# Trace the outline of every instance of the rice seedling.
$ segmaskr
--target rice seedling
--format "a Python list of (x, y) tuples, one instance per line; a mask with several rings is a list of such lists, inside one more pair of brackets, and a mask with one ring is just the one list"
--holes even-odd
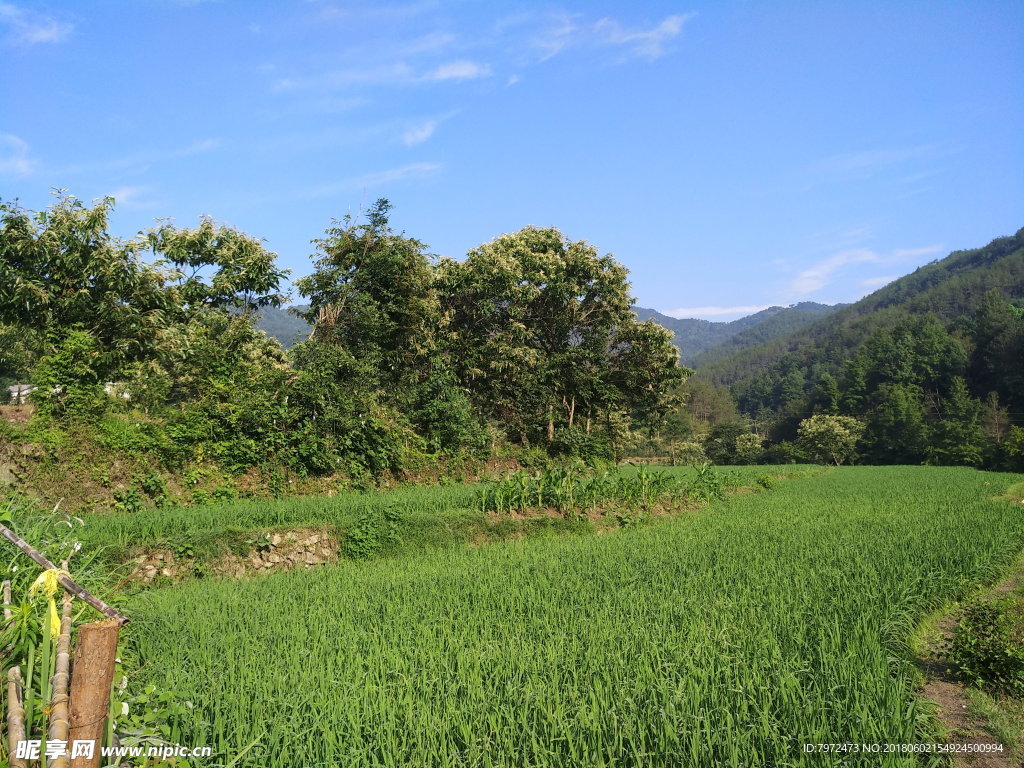
[[(851, 468), (712, 504), (703, 513), (599, 537), (545, 538), (278, 574), (245, 581), (202, 580), (137, 595), (130, 602), (133, 663), (142, 670), (137, 683), (168, 687), (195, 704), (172, 723), (187, 743), (213, 745), (219, 765), (268, 768), (301, 765), (391, 766), (645, 766), (920, 766), (938, 763), (928, 754), (828, 755), (803, 752), (804, 743), (913, 743), (937, 741), (928, 709), (916, 699), (907, 637), (921, 616), (997, 575), (1024, 545), (1024, 518), (1017, 506), (991, 498), (1021, 478), (958, 468)], [(535, 497), (541, 484), (516, 480), (501, 492)], [(562, 478), (548, 480), (546, 493), (567, 493)], [(652, 472), (637, 487), (656, 487)], [(571, 498), (581, 504), (578, 474)]]

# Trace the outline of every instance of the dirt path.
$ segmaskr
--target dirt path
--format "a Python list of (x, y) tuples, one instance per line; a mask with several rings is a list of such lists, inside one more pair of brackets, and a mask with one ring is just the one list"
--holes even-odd
[[(983, 722), (968, 711), (969, 702), (966, 685), (959, 680), (955, 670), (945, 657), (944, 647), (952, 640), (957, 624), (955, 615), (947, 615), (938, 622), (926, 652), (917, 661), (926, 681), (921, 690), (922, 697), (938, 705), (937, 717), (949, 731), (949, 742), (967, 747), (989, 745), (998, 746), (1001, 742), (986, 731)], [(953, 756), (953, 768), (1021, 768), (1021, 763), (1009, 755), (1005, 747), (1002, 752), (988, 752), (958, 753)], [(1024, 568), (1018, 567), (1011, 575), (986, 592), (986, 596), (995, 597), (1011, 592), (1024, 581)]]

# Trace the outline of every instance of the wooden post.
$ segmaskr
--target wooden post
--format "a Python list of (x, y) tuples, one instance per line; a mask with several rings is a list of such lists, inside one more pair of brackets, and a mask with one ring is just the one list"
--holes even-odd
[[(62, 587), (68, 592), (92, 606), (108, 617), (116, 619), (123, 624), (129, 622), (125, 616), (90, 593), (72, 580), (65, 574), (61, 574), (58, 580)], [(17, 547), (39, 565), (48, 570), (57, 570), (56, 566), (37, 550), (4, 525), (0, 524), (0, 534)]]
[(114, 674), (120, 621), (113, 618), (84, 625), (79, 628), (71, 680), (69, 750), (74, 741), (92, 741), (94, 746), (92, 759), (76, 756), (70, 763), (71, 768), (98, 768), (106, 718), (108, 714), (111, 689)]

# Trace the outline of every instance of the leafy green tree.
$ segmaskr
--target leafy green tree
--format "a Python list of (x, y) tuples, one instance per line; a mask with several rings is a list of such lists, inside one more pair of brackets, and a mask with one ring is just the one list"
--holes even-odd
[(864, 440), (868, 447), (867, 457), (872, 463), (887, 464), (920, 464), (926, 456), (927, 440), (923, 394), (920, 388), (912, 385), (887, 383), (880, 386), (873, 396), (873, 406)]
[(800, 446), (818, 463), (830, 463), (838, 466), (850, 460), (854, 455), (859, 441), (864, 431), (864, 424), (852, 417), (827, 414), (818, 414), (802, 421), (798, 429)]
[(459, 377), (483, 415), (506, 423), (523, 440), (540, 432), (550, 444), (554, 439), (556, 423), (571, 428), (582, 421), (586, 429), (598, 418), (610, 431), (613, 412), (636, 412), (642, 419), (663, 411), (670, 389), (683, 378), (669, 334), (654, 324), (639, 324), (632, 313), (626, 270), (609, 255), (602, 256), (588, 243), (566, 239), (558, 230), (529, 227), (513, 234), (502, 236), (471, 251), (464, 263), (442, 261), (441, 272), (445, 307), (449, 307), (450, 342), (459, 352), (453, 358)]
[(355, 358), (366, 361), (389, 387), (401, 385), (407, 387), (425, 378), (436, 363), (437, 337), (442, 321), (431, 262), (424, 244), (392, 229), (389, 222), (390, 202), (381, 198), (368, 210), (365, 222), (358, 222), (349, 216), (330, 227), (324, 237), (314, 241), (317, 247), (313, 274), (295, 281), (299, 292), (310, 300), (308, 309), (298, 313), (314, 326), (313, 335), (317, 341), (341, 347)]
[(841, 394), (837, 380), (831, 373), (825, 372), (820, 377), (814, 391), (813, 398), (814, 408), (825, 414), (839, 414)]
[(928, 463), (943, 465), (961, 465), (976, 466), (982, 463), (985, 446), (985, 437), (981, 421), (982, 404), (971, 396), (964, 379), (958, 377), (954, 381), (948, 398), (944, 401), (942, 416), (931, 431), (928, 449)]
[(164, 287), (166, 275), (138, 259), (139, 242), (121, 242), (106, 230), (113, 199), (108, 197), (89, 208), (73, 197), (61, 194), (48, 210), (35, 213), (9, 203), (0, 203), (0, 322), (29, 332), (42, 342), (41, 354), (51, 355), (49, 374), (56, 360), (67, 359), (58, 350), (72, 329), (88, 335), (94, 347), (90, 367), (101, 380), (114, 376), (125, 363), (146, 357), (165, 322), (169, 303)]
[(97, 365), (100, 355), (101, 346), (97, 338), (87, 330), (77, 327), (61, 330), (59, 334), (55, 334), (48, 353), (41, 358), (34, 371), (35, 389), (31, 396), (40, 413), (51, 418), (87, 421), (94, 420), (106, 410), (108, 400), (103, 388), (103, 379)]
[(195, 229), (182, 229), (166, 223), (149, 232), (144, 240), (152, 252), (160, 257), (159, 266), (170, 267), (164, 277), (172, 308), (186, 321), (205, 311), (231, 311), (248, 314), (259, 308), (282, 305), (284, 298), (279, 286), (290, 272), (276, 266), (276, 254), (265, 249), (261, 241), (234, 228), (218, 224), (205, 215)]
[(737, 436), (735, 443), (735, 460), (737, 464), (754, 464), (760, 459), (763, 449), (764, 442), (761, 437), (753, 433), (747, 433)]
[(736, 421), (714, 425), (704, 439), (703, 445), (705, 453), (711, 462), (721, 465), (742, 463), (738, 454), (738, 447), (742, 445), (742, 439), (747, 435), (751, 434), (749, 426), (744, 421)]

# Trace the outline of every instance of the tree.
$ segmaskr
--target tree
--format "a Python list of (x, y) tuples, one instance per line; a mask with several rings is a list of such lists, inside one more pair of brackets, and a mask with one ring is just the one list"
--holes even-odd
[(88, 335), (94, 348), (89, 367), (101, 381), (114, 376), (125, 363), (146, 357), (165, 322), (170, 299), (164, 289), (166, 274), (138, 259), (139, 242), (121, 242), (107, 231), (108, 218), (114, 202), (109, 196), (89, 208), (72, 196), (60, 194), (49, 209), (35, 214), (14, 204), (0, 203), (0, 323), (14, 326), (42, 341), (38, 354), (54, 353), (73, 328)]
[(737, 436), (735, 443), (735, 460), (737, 464), (752, 464), (756, 463), (762, 454), (764, 442), (761, 437), (753, 433), (747, 433)]
[(320, 239), (314, 241), (317, 247), (313, 274), (295, 281), (299, 292), (309, 299), (309, 309), (298, 313), (313, 326), (313, 336), (317, 341), (341, 347), (354, 357), (370, 363), (389, 387), (408, 387), (425, 377), (435, 362), (436, 341), (442, 321), (431, 262), (424, 244), (391, 229), (388, 216), (392, 204), (379, 198), (369, 210), (363, 223), (350, 216), (335, 222)]
[(885, 383), (874, 393), (872, 413), (869, 417), (865, 438), (870, 462), (884, 464), (918, 464), (926, 457), (927, 441), (923, 393), (920, 388), (912, 385), (891, 384)]
[(864, 431), (864, 425), (853, 417), (824, 414), (818, 414), (802, 421), (798, 427), (799, 443), (818, 463), (832, 463), (838, 466), (851, 459), (855, 452), (857, 444)]
[(976, 466), (981, 464), (985, 445), (985, 437), (981, 421), (982, 404), (970, 396), (965, 379), (957, 377), (954, 381), (948, 398), (944, 401), (942, 416), (931, 431), (928, 449), (928, 463), (943, 465), (963, 465)]
[(181, 229), (166, 223), (148, 233), (144, 240), (153, 253), (162, 256), (159, 266), (170, 266), (170, 270), (165, 273), (166, 289), (171, 295), (170, 305), (186, 322), (204, 311), (235, 311), (246, 315), (261, 307), (281, 305), (284, 299), (279, 286), (290, 272), (276, 267), (276, 254), (266, 250), (261, 241), (234, 228), (218, 224), (208, 217), (202, 217), (199, 226), (193, 229)]
[(483, 415), (505, 422), (523, 440), (539, 433), (551, 444), (557, 423), (571, 429), (581, 424), (587, 433), (598, 418), (611, 431), (614, 412), (646, 419), (664, 416), (671, 390), (683, 377), (670, 333), (652, 323), (638, 323), (632, 311), (626, 270), (610, 255), (601, 256), (591, 244), (567, 239), (558, 230), (528, 227), (516, 233), (504, 235), (471, 251), (462, 264), (447, 260), (441, 264), (444, 303), (449, 309), (450, 340), (459, 353), (453, 356), (459, 377)]

